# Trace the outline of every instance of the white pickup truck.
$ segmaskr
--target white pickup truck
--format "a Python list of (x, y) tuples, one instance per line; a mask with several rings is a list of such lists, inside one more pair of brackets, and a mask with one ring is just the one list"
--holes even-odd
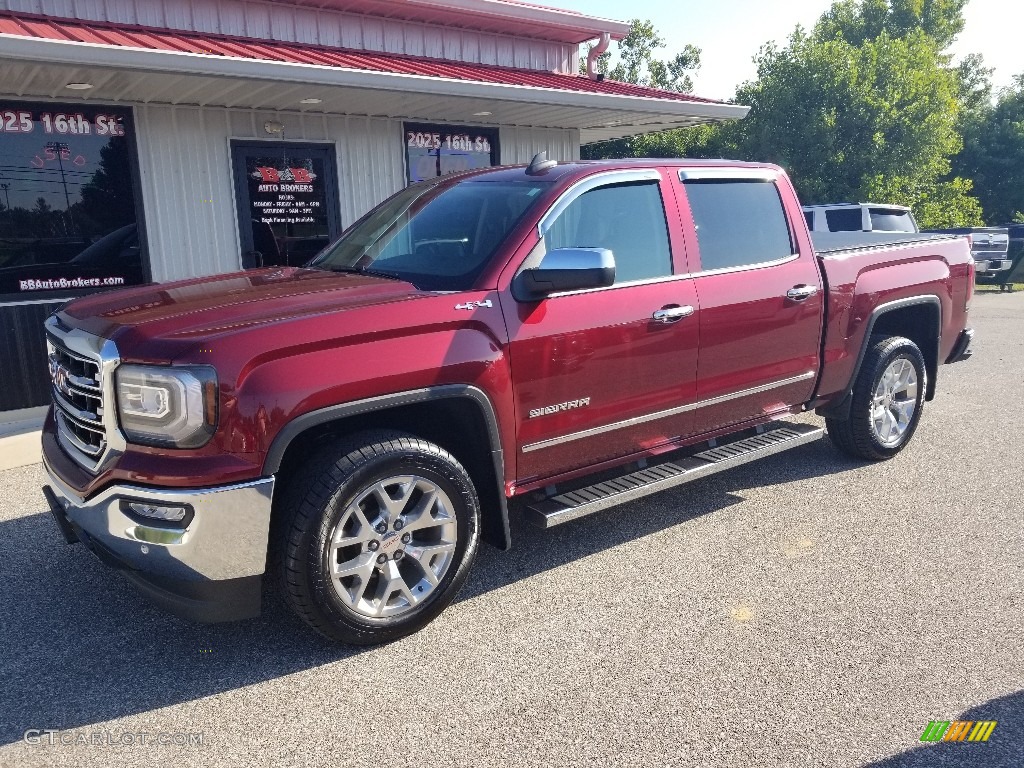
[(835, 203), (837, 204), (807, 205), (801, 206), (810, 232), (899, 232), (916, 233), (920, 231), (910, 208), (897, 205), (866, 203)]
[[(910, 208), (905, 206), (869, 203), (836, 203), (838, 204), (807, 205), (802, 208), (810, 232), (901, 232), (916, 233), (921, 232)], [(968, 238), (975, 263), (976, 275), (980, 282), (995, 283), (1004, 287), (1014, 262), (1009, 255), (1009, 230), (1004, 227), (979, 227), (923, 230), (928, 233), (962, 235)]]

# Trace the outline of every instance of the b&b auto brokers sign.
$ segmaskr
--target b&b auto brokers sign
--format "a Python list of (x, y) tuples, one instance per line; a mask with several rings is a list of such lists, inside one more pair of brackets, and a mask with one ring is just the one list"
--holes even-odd
[(251, 204), (254, 217), (267, 224), (291, 224), (314, 223), (324, 204), (324, 185), (316, 183), (319, 177), (315, 172), (305, 168), (279, 168), (257, 165), (249, 174)]

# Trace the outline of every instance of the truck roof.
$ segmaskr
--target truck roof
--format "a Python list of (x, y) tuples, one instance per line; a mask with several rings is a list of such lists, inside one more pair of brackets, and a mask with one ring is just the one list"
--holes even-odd
[(770, 163), (741, 161), (720, 159), (662, 158), (626, 158), (622, 159), (598, 160), (559, 161), (558, 165), (537, 176), (530, 176), (526, 174), (527, 165), (503, 166), (473, 171), (459, 175), (463, 178), (473, 177), (482, 180), (484, 176), (489, 181), (508, 181), (528, 179), (534, 181), (557, 181), (573, 175), (582, 175), (598, 170), (617, 170), (621, 169), (670, 167), (675, 168), (728, 167), (784, 171), (778, 166)]

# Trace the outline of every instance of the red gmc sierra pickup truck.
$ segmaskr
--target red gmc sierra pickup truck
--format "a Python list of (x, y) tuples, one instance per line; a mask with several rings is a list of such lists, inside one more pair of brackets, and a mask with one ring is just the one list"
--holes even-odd
[[(539, 155), (530, 166), (488, 169), (412, 185), (367, 214), (304, 268), (275, 268), (116, 291), (73, 301), (46, 321), (54, 401), (42, 435), (47, 499), (62, 532), (120, 570), (158, 604), (193, 621), (235, 620), (259, 614), (264, 578), (277, 582), (286, 602), (315, 630), (344, 643), (380, 643), (414, 632), (441, 613), (465, 582), (481, 540), (508, 549), (510, 513), (547, 528), (829, 435), (845, 453), (871, 461), (891, 458), (907, 445), (934, 390), (939, 366), (969, 357), (973, 262), (966, 239), (922, 234), (820, 233), (813, 243), (789, 178), (777, 166), (722, 161), (658, 160), (554, 163)], [(786, 418), (811, 409), (824, 418), (825, 427)]]

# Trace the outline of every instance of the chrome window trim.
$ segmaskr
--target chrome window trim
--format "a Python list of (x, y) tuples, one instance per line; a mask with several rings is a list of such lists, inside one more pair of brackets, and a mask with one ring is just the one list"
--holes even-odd
[[(541, 219), (538, 225), (538, 234), (541, 239), (545, 237), (555, 221), (577, 198), (590, 191), (605, 186), (635, 182), (661, 182), (661, 174), (655, 169), (636, 170), (628, 169), (601, 172), (584, 178), (574, 183), (559, 196)], [(666, 226), (668, 226), (666, 209)]]
[(748, 265), (743, 265), (735, 267), (726, 267), (717, 269), (700, 271), (691, 275), (695, 278), (714, 276), (718, 275), (749, 271), (780, 266), (799, 259), (801, 254), (797, 253), (776, 260)]
[(522, 452), (526, 453), (610, 432), (724, 403), (736, 399), (761, 393), (811, 379), (817, 375), (813, 370), (797, 376), (697, 402), (597, 427), (544, 440), (523, 446)]
[(603, 287), (560, 292), (550, 294), (546, 297), (549, 299), (602, 292), (613, 291), (618, 289), (672, 282), (690, 279), (695, 276), (688, 273), (683, 273), (653, 278), (634, 280)]
[(781, 175), (779, 171), (771, 169), (721, 167), (717, 168), (681, 169), (678, 173), (681, 182), (720, 179), (725, 180), (742, 181), (777, 182)]

